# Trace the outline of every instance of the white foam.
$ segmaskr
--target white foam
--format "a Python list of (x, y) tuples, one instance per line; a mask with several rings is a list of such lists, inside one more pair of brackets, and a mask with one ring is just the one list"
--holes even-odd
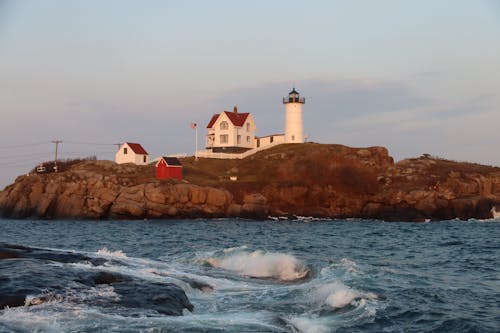
[(334, 309), (338, 309), (343, 308), (351, 304), (361, 305), (362, 306), (366, 304), (366, 299), (371, 299), (373, 300), (377, 298), (377, 295), (370, 293), (362, 293), (349, 287), (345, 285), (339, 281), (335, 281), (335, 282), (322, 285), (317, 288), (312, 294), (313, 300), (323, 302), (329, 306)]
[(0, 321), (2, 325), (12, 329), (12, 331), (39, 332), (60, 332), (64, 331), (63, 327), (60, 324), (57, 316), (50, 316), (45, 312), (28, 311), (29, 307), (17, 308), (8, 308), (0, 312)]
[(491, 210), (493, 220), (494, 219), (500, 219), (500, 211), (496, 211), (496, 207), (494, 205)]
[(343, 268), (349, 273), (355, 273), (353, 274), (359, 273), (358, 267), (355, 261), (352, 260), (347, 258), (342, 258), (340, 262)]
[(327, 297), (325, 301), (326, 304), (330, 305), (334, 309), (338, 308), (342, 308), (350, 304), (357, 298), (361, 295), (360, 294), (352, 290), (348, 289), (346, 290), (338, 290), (334, 292)]
[(303, 333), (325, 333), (329, 331), (327, 327), (316, 320), (311, 318), (303, 317), (292, 317), (287, 320), (292, 326), (298, 330)]
[(123, 252), (121, 250), (113, 251), (108, 250), (107, 247), (103, 247), (103, 248), (97, 251), (96, 254), (96, 255), (106, 257), (125, 258), (127, 258), (127, 255)]
[(309, 274), (309, 269), (299, 260), (292, 255), (279, 253), (275, 253), (260, 251), (241, 251), (247, 248), (241, 248), (225, 249), (223, 258), (215, 256), (206, 259), (206, 262), (212, 266), (235, 272), (240, 275), (258, 278), (274, 278), (285, 281), (292, 281), (304, 278)]

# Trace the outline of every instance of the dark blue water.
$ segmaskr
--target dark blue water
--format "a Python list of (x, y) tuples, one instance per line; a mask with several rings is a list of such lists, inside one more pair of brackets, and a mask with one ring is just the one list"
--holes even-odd
[[(114, 307), (117, 296), (112, 286), (87, 289), (73, 289), (71, 284), (62, 287), (64, 296), (36, 306), (23, 306), (0, 310), (0, 332), (316, 332), (500, 332), (500, 222), (486, 221), (415, 223), (391, 223), (372, 221), (298, 221), (262, 222), (235, 220), (145, 221), (32, 221), (0, 220), (0, 242), (41, 248), (63, 250), (111, 260), (103, 266), (95, 267), (88, 263), (45, 263), (59, 272), (103, 270), (132, 276), (146, 284), (169, 282), (182, 288), (194, 307), (193, 313), (184, 309), (184, 316), (174, 317), (148, 310)], [(199, 290), (186, 283), (186, 277), (208, 284), (213, 289)], [(12, 273), (4, 269), (0, 276), (7, 277)]]

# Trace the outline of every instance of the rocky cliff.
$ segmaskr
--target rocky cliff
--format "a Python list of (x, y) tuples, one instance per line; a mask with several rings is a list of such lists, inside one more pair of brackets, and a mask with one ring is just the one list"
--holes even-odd
[(18, 177), (14, 183), (0, 192), (0, 212), (5, 217), (24, 218), (29, 217), (53, 219), (74, 218), (88, 219), (169, 218), (219, 217), (234, 216), (262, 218), (269, 216), (309, 216), (339, 218), (355, 217), (391, 220), (404, 220), (490, 218), (496, 204), (500, 209), (500, 168), (449, 161), (428, 157), (404, 160), (395, 164), (384, 147), (360, 148), (308, 143), (299, 145), (281, 145), (242, 160), (183, 159), (185, 179), (181, 182), (171, 180), (161, 181), (154, 178), (154, 166), (118, 165), (110, 161), (84, 161), (73, 165), (58, 173), (25, 175)]

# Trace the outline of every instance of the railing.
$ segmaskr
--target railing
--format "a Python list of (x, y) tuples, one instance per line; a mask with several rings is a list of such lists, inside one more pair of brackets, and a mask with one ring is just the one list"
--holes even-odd
[(226, 159), (242, 159), (252, 155), (260, 151), (262, 151), (278, 145), (282, 144), (282, 142), (277, 142), (261, 147), (252, 149), (247, 151), (243, 153), (236, 154), (226, 153), (215, 153), (209, 150), (201, 151), (197, 151), (197, 156), (203, 158)]
[(294, 103), (298, 103), (305, 104), (305, 98), (303, 97), (296, 98), (288, 97), (283, 97), (283, 104)]

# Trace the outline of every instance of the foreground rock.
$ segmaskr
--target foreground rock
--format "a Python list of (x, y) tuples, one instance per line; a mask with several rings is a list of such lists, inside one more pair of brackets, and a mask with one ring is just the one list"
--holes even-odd
[(500, 212), (500, 168), (448, 161), (427, 156), (394, 163), (384, 147), (354, 148), (337, 145), (324, 145), (309, 143), (298, 145), (281, 145), (241, 160), (184, 159), (185, 181), (156, 181), (153, 166), (118, 165), (109, 161), (88, 161), (79, 163), (60, 173), (52, 174), (22, 176), (0, 193), (0, 212), (4, 217), (58, 219), (70, 218), (91, 219), (196, 218), (228, 217), (263, 218), (269, 216), (309, 216), (331, 218), (347, 218), (352, 217), (391, 220), (416, 221), (450, 219), (491, 218), (495, 209)]
[(104, 308), (115, 308), (119, 306), (128, 311), (150, 310), (160, 314), (178, 316), (183, 315), (183, 309), (193, 311), (193, 306), (182, 289), (173, 283), (154, 283), (136, 278), (112, 272), (77, 269), (73, 266), (63, 264), (80, 263), (90, 263), (94, 266), (104, 268), (107, 260), (100, 258), (93, 258), (76, 253), (49, 250), (4, 244), (0, 244), (0, 270), (2, 274), (0, 278), (0, 310), (6, 307), (35, 306), (49, 302), (66, 302), (78, 304), (87, 304)]

